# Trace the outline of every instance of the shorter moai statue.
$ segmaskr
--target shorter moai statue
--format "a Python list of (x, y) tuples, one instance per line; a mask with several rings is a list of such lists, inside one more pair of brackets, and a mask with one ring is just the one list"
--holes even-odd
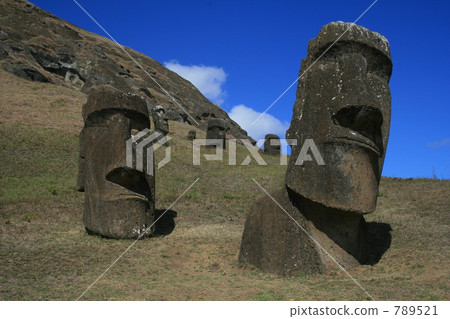
[(188, 134), (188, 137), (186, 137), (190, 140), (195, 140), (196, 138), (196, 131), (194, 130), (190, 130)]
[[(164, 137), (165, 136), (169, 133), (169, 129), (168, 118), (165, 110), (161, 105), (157, 105), (152, 109), (151, 113), (153, 120), (155, 131), (162, 133)], [(162, 145), (166, 146), (169, 146), (169, 141), (168, 140)]]
[(163, 134), (164, 136), (168, 134), (169, 132), (168, 117), (166, 116), (166, 112), (164, 108), (160, 105), (156, 105), (152, 110), (152, 115), (155, 128), (155, 130)]
[[(294, 276), (303, 273), (326, 272), (337, 267), (335, 261), (346, 269), (368, 262), (369, 252), (367, 225), (363, 216), (375, 210), (380, 179), (388, 140), (390, 125), (391, 99), (389, 85), (392, 68), (389, 44), (385, 37), (360, 26), (341, 22), (333, 22), (322, 27), (317, 37), (309, 42), (307, 56), (302, 62), (296, 100), (290, 125), (285, 138), (297, 142), (293, 146), (282, 189), (257, 201), (248, 216), (242, 238), (239, 260), (243, 263), (255, 266), (266, 272), (289, 276)], [(321, 165), (308, 154), (308, 160), (301, 156), (305, 142), (313, 140), (323, 160)]]
[(127, 141), (134, 135), (143, 130), (151, 128), (146, 103), (141, 97), (133, 93), (120, 92), (108, 87), (101, 87), (93, 90), (82, 110), (84, 122), (84, 126), (80, 135), (80, 154), (78, 180), (78, 190), (85, 193), (85, 199), (83, 221), (88, 233), (116, 239), (127, 238), (137, 238), (151, 235), (154, 229), (149, 227), (154, 223), (155, 184), (154, 172), (147, 172), (145, 164), (143, 172), (127, 166)]
[(281, 145), (279, 136), (278, 136), (274, 134), (268, 134), (265, 136), (264, 149), (264, 153), (271, 155), (280, 156), (281, 152)]
[(217, 140), (221, 140), (222, 141), (220, 146), (224, 149), (226, 148), (226, 133), (229, 129), (229, 127), (226, 122), (225, 120), (217, 118), (213, 118), (208, 120), (207, 135), (206, 133), (207, 145), (205, 146), (213, 148), (217, 146), (218, 146), (217, 141)]

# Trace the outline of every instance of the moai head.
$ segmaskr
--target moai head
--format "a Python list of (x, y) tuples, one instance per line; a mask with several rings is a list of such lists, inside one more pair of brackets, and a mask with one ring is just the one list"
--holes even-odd
[[(314, 202), (340, 210), (362, 214), (373, 212), (375, 208), (379, 183), (387, 145), (390, 125), (391, 99), (388, 85), (392, 70), (392, 65), (388, 40), (381, 35), (359, 26), (341, 22), (333, 22), (324, 26), (316, 38), (310, 41), (306, 58), (302, 62), (292, 121), (286, 137), (297, 140), (297, 145), (292, 147), (292, 152), (285, 179), (286, 185), (294, 192)], [(295, 165), (305, 139), (312, 139), (317, 147), (325, 162), (324, 166), (317, 165), (316, 161), (306, 161), (301, 165)]]
[(162, 135), (167, 135), (169, 132), (168, 118), (165, 110), (161, 105), (157, 105), (153, 110), (152, 113), (153, 121), (155, 126), (155, 130), (160, 132), (164, 134)]
[(191, 140), (195, 140), (196, 138), (196, 131), (194, 130), (190, 130), (188, 134), (188, 139)]
[[(214, 139), (222, 140), (223, 142), (222, 146), (224, 150), (226, 146), (225, 140), (226, 138), (226, 133), (229, 129), (229, 128), (226, 122), (222, 119), (217, 118), (213, 118), (208, 120), (208, 125), (206, 137), (207, 140)], [(214, 145), (209, 145), (212, 146)]]
[(148, 227), (152, 224), (154, 219), (155, 183), (153, 172), (149, 174), (130, 168), (126, 166), (126, 141), (133, 135), (150, 126), (146, 104), (142, 98), (132, 93), (125, 93), (105, 88), (99, 88), (92, 92), (83, 108), (84, 127), (80, 136), (80, 160), (78, 184), (78, 189), (85, 192), (85, 199), (84, 224), (88, 232), (111, 238), (136, 238)]
[(274, 155), (279, 156), (281, 153), (281, 145), (279, 136), (278, 136), (274, 134), (268, 134), (265, 136), (264, 149), (264, 153), (266, 153), (270, 155)]

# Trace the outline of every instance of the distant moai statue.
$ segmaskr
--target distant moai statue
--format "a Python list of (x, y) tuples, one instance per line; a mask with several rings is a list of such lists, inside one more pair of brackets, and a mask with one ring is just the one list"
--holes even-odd
[[(164, 137), (165, 136), (169, 133), (169, 129), (168, 118), (165, 109), (160, 105), (156, 105), (153, 109), (152, 107), (151, 113), (153, 120), (155, 131), (162, 133)], [(168, 140), (162, 145), (166, 146), (169, 146), (169, 141)]]
[(190, 130), (188, 134), (188, 139), (191, 140), (195, 140), (196, 138), (196, 131), (194, 130)]
[(224, 150), (226, 147), (226, 133), (229, 129), (229, 127), (226, 122), (225, 120), (217, 118), (212, 118), (208, 120), (208, 124), (206, 137), (207, 141), (207, 147), (216, 147), (216, 144), (211, 141), (211, 145), (208, 141), (209, 140), (222, 140), (221, 146)]
[[(255, 266), (264, 271), (289, 276), (297, 275), (301, 273), (325, 272), (336, 266), (328, 253), (345, 269), (368, 261), (368, 237), (367, 226), (363, 216), (375, 210), (380, 179), (387, 145), (390, 126), (391, 100), (389, 85), (392, 67), (389, 43), (382, 35), (359, 26), (341, 22), (333, 22), (323, 27), (317, 37), (309, 42), (307, 56), (302, 62), (300, 74), (304, 74), (299, 81), (293, 115), (286, 138), (295, 140), (285, 178), (285, 185), (281, 190), (256, 202), (247, 219), (242, 239), (239, 260), (243, 263)], [(326, 165), (319, 165), (314, 161), (298, 161), (302, 146), (309, 139), (313, 139)]]
[(149, 129), (150, 125), (146, 103), (141, 97), (133, 93), (120, 92), (106, 87), (95, 88), (89, 95), (87, 102), (83, 107), (84, 126), (80, 135), (80, 155), (78, 179), (78, 190), (85, 193), (85, 199), (83, 221), (88, 233), (99, 235), (109, 238), (137, 238), (147, 229), (146, 236), (150, 236), (154, 229), (148, 229), (154, 223), (155, 184), (154, 173), (132, 169), (126, 166), (126, 143), (132, 135), (145, 129)]
[(271, 155), (273, 155), (280, 156), (281, 152), (281, 145), (279, 136), (278, 136), (274, 134), (268, 134), (265, 136), (264, 149), (264, 153)]
[(164, 108), (160, 105), (156, 105), (152, 110), (151, 115), (152, 115), (155, 128), (155, 130), (163, 134), (163, 135), (167, 135), (169, 132), (168, 117), (166, 116), (166, 112)]

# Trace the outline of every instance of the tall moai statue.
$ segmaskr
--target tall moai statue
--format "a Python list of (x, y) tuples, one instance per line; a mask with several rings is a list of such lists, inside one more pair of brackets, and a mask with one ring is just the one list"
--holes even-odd
[[(208, 124), (206, 137), (207, 141), (207, 147), (214, 147), (218, 146), (224, 149), (226, 148), (226, 133), (229, 129), (229, 127), (225, 120), (217, 118), (213, 118), (208, 120)], [(221, 141), (223, 142), (219, 142), (219, 140)]]
[(133, 93), (120, 92), (106, 87), (101, 87), (92, 91), (83, 109), (84, 126), (80, 135), (80, 157), (78, 179), (78, 190), (85, 192), (85, 198), (83, 222), (88, 233), (99, 235), (109, 238), (137, 238), (147, 229), (146, 236), (151, 235), (153, 229), (148, 229), (154, 222), (155, 184), (154, 172), (147, 172), (144, 164), (144, 172), (127, 167), (126, 155), (127, 143), (131, 136), (150, 128), (149, 118), (146, 103), (141, 97)]
[[(292, 120), (286, 138), (298, 141), (293, 147), (285, 178), (285, 184), (282, 190), (272, 194), (273, 200), (266, 196), (257, 202), (250, 213), (245, 225), (239, 258), (241, 262), (255, 266), (264, 271), (290, 276), (302, 273), (325, 272), (336, 266), (328, 254), (332, 256), (343, 266), (349, 268), (366, 262), (368, 255), (368, 238), (366, 222), (363, 215), (375, 211), (380, 178), (387, 145), (390, 126), (391, 101), (389, 84), (392, 68), (389, 43), (382, 35), (359, 26), (341, 22), (333, 22), (323, 27), (317, 37), (309, 42), (307, 56), (302, 62)], [(320, 165), (314, 160), (302, 160), (301, 151), (306, 139), (314, 142), (326, 165)]]
[(281, 145), (279, 136), (278, 136), (274, 134), (268, 134), (265, 136), (264, 149), (264, 153), (271, 155), (273, 155), (280, 156), (281, 152)]

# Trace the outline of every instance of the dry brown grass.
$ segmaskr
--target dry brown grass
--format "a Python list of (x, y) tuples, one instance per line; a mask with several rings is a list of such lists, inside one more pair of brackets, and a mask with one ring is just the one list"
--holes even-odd
[(0, 124), (14, 124), (39, 128), (47, 128), (78, 133), (81, 129), (83, 124), (81, 113), (81, 107), (85, 102), (86, 98), (84, 94), (76, 90), (71, 90), (67, 88), (54, 85), (48, 83), (32, 82), (13, 76), (0, 67)]
[[(86, 97), (76, 91), (47, 84), (38, 84), (14, 78), (1, 71), (0, 94), (1, 119), (0, 160), (3, 172), (0, 176), (0, 279), (0, 298), (4, 300), (74, 300), (134, 241), (126, 240), (111, 240), (87, 235), (82, 224), (83, 194), (75, 192), (77, 135), (82, 125), (80, 111)], [(139, 241), (83, 298), (92, 300), (364, 300), (368, 297), (338, 269), (331, 274), (283, 278), (261, 273), (256, 269), (240, 267), (237, 259), (244, 222), (253, 201), (264, 195), (250, 178), (254, 178), (266, 188), (276, 189), (282, 184), (285, 168), (276, 164), (277, 158), (265, 157), (269, 166), (228, 166), (226, 162), (205, 162), (200, 166), (192, 166), (192, 145), (184, 138), (192, 127), (171, 122), (172, 161), (157, 173), (157, 209), (164, 210), (197, 178), (201, 178), (191, 190), (172, 207), (171, 215), (176, 214), (174, 231), (167, 235)], [(449, 300), (449, 206), (450, 181), (428, 180), (404, 180), (382, 179), (377, 211), (367, 217), (376, 230), (392, 227), (390, 246), (377, 264), (360, 266), (349, 271), (377, 300)], [(248, 154), (239, 146), (240, 161)], [(23, 140), (23, 145), (16, 145), (18, 140)], [(200, 138), (205, 132), (197, 131)]]

